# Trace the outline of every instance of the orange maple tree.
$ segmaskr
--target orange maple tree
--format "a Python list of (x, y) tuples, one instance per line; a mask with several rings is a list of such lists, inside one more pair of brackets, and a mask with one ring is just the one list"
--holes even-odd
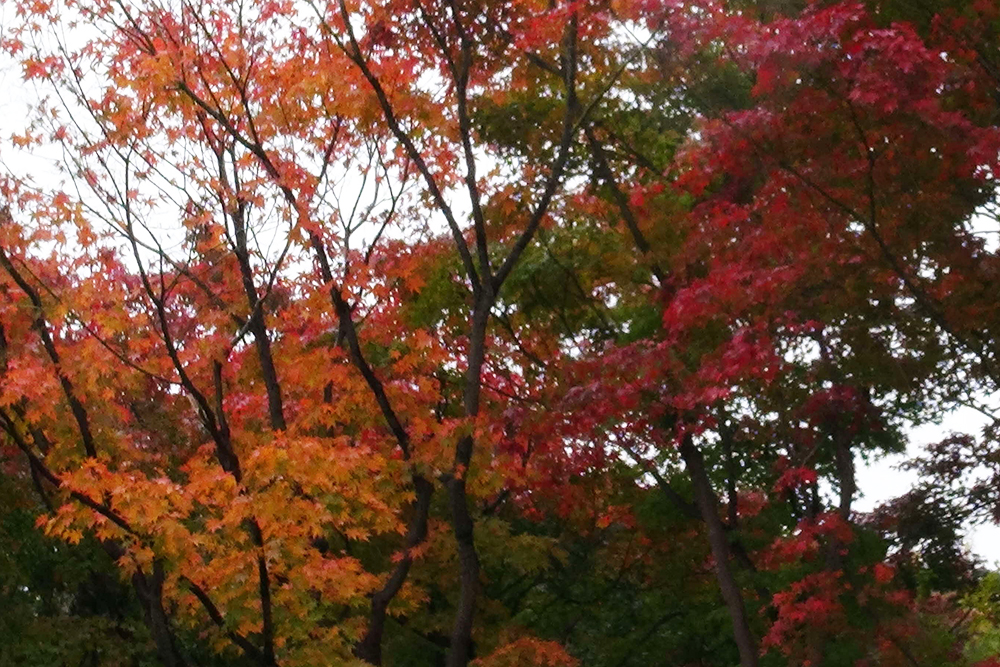
[[(73, 541), (92, 530), (140, 585), (162, 660), (180, 664), (169, 623), (214, 622), (219, 637), (265, 663), (314, 664), (330, 651), (378, 662), (386, 607), (417, 604), (421, 593), (404, 587), (409, 569), (427, 538), (431, 497), (438, 486), (447, 496), (461, 584), (450, 645), (450, 665), (468, 662), (479, 575), (468, 484), (474, 469), (472, 498), (491, 491), (490, 450), (476, 444), (493, 429), (504, 402), (484, 386), (495, 344), (488, 328), (504, 284), (563, 191), (564, 174), (578, 126), (625, 69), (581, 67), (585, 53), (600, 54), (613, 39), (608, 18), (582, 7), (557, 7), (539, 15), (534, 5), (288, 3), (194, 3), (129, 5), (97, 2), (20, 5), (23, 22), (6, 46), (23, 57), (25, 77), (53, 82), (59, 92), (42, 104), (45, 123), (16, 140), (27, 146), (48, 136), (74, 152), (74, 190), (43, 194), (11, 181), (1, 247), (6, 290), (20, 295), (5, 302), (4, 423), (41, 481), (74, 499), (44, 521), (47, 532)], [(543, 90), (559, 97), (544, 128), (548, 145), (519, 163), (487, 168), (493, 151), (474, 134), (472, 114), (501, 95), (537, 95)], [(442, 279), (458, 296), (443, 316), (414, 326), (411, 303), (437, 266), (453, 267)], [(395, 533), (405, 536), (382, 573), (370, 571), (351, 553), (353, 544)], [(57, 32), (62, 25), (87, 35), (82, 44)]]

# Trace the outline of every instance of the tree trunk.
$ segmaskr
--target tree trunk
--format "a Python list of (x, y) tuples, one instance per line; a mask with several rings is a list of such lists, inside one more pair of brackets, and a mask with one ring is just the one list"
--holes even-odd
[(145, 623), (152, 636), (160, 659), (164, 667), (185, 667), (186, 663), (177, 649), (162, 602), (162, 593), (163, 575), (162, 566), (158, 561), (153, 564), (153, 573), (148, 577), (140, 571), (133, 575), (132, 582), (138, 596), (143, 609)]
[[(474, 522), (469, 510), (466, 489), (466, 480), (474, 448), (474, 437), (471, 433), (462, 437), (456, 445), (454, 467), (447, 485), (460, 568), (460, 598), (454, 621), (447, 667), (465, 667), (472, 656), (472, 630), (479, 584), (480, 565), (474, 542)], [(482, 367), (485, 359), (485, 338), (489, 316), (493, 303), (493, 296), (490, 285), (486, 284), (477, 298), (473, 313), (470, 335), (469, 363), (464, 394), (465, 412), (471, 423), (479, 412)]]
[(364, 636), (355, 647), (355, 656), (374, 665), (382, 665), (382, 652), (381, 647), (388, 605), (404, 584), (413, 561), (410, 551), (426, 540), (430, 503), (434, 488), (430, 481), (421, 476), (414, 476), (414, 483), (416, 497), (406, 539), (406, 551), (385, 585), (372, 596), (371, 610), (368, 628)]
[(684, 461), (693, 484), (696, 504), (706, 525), (718, 583), (732, 621), (734, 636), (739, 651), (741, 667), (758, 667), (758, 651), (757, 644), (750, 630), (742, 593), (734, 576), (730, 563), (730, 550), (725, 528), (718, 514), (718, 500), (713, 490), (705, 468), (703, 456), (690, 435), (686, 435), (680, 447), (680, 453)]

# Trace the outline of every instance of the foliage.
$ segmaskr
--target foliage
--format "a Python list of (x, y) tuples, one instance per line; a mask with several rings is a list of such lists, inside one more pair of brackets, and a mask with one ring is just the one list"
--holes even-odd
[[(988, 665), (997, 658), (996, 579), (961, 546), (969, 525), (997, 520), (998, 257), (995, 243), (1000, 142), (995, 28), (1000, 12), (993, 2), (853, 2), (624, 0), (567, 2), (439, 0), (221, 1), (17, 0), (2, 47), (41, 96), (3, 150), (13, 156), (59, 148), (60, 172), (44, 180), (6, 166), (0, 178), (0, 444), (3, 454), (0, 585), (11, 602), (0, 619), (0, 659), (16, 664), (501, 666), (508, 665)], [(955, 434), (911, 461), (918, 487), (867, 515), (858, 511), (857, 464), (907, 450), (909, 430), (968, 405), (992, 420), (980, 433)]]

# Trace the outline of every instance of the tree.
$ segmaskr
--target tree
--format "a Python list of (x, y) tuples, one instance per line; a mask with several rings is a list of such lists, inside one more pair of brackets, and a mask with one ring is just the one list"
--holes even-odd
[[(901, 510), (858, 521), (856, 459), (903, 448), (905, 428), (995, 387), (994, 255), (969, 224), (993, 199), (998, 145), (986, 32), (992, 9), (976, 5), (891, 24), (861, 4), (624, 2), (306, 1), (258, 2), (89, 0), (62, 4), (17, 2), (18, 25), (3, 43), (30, 80), (50, 91), (13, 143), (24, 149), (55, 143), (66, 155), (61, 185), (38, 187), (20, 173), (5, 174), (0, 232), (0, 413), (12, 483), (39, 496), (29, 510), (48, 535), (115, 562), (132, 591), (99, 580), (121, 600), (115, 628), (142, 620), (111, 652), (89, 648), (91, 662), (154, 652), (163, 665), (205, 664), (209, 653), (236, 664), (561, 665), (667, 661), (671, 664), (919, 664), (978, 659), (989, 639), (944, 637), (952, 615), (989, 605), (955, 600), (978, 585), (975, 565), (944, 582), (957, 595), (933, 598), (920, 582), (946, 573), (929, 548), (911, 557), (921, 539), (953, 549), (966, 514), (913, 528)], [(941, 37), (963, 12), (974, 15), (967, 42)]]

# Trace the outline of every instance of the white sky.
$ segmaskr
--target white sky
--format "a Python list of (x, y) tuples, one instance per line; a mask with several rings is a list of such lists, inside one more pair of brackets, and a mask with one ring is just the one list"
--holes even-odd
[[(899, 470), (898, 466), (910, 456), (918, 455), (925, 446), (942, 440), (953, 432), (977, 434), (986, 421), (982, 415), (968, 408), (961, 408), (950, 414), (941, 424), (927, 424), (910, 430), (910, 442), (907, 454), (891, 455), (867, 465), (859, 465), (857, 473), (858, 486), (862, 495), (854, 507), (859, 511), (869, 511), (881, 503), (904, 494), (911, 489), (917, 477), (916, 472)], [(1000, 525), (977, 526), (970, 532), (967, 542), (969, 549), (993, 568), (1000, 569)]]

